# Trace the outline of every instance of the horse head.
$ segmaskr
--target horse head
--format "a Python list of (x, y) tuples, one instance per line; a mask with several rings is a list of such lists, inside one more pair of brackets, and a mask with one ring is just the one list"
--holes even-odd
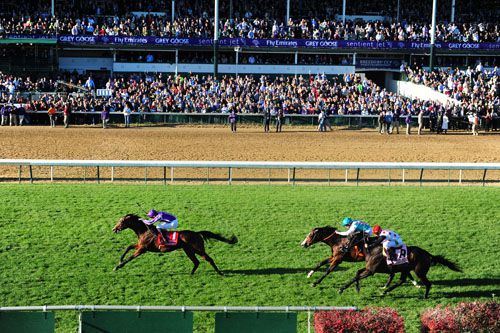
[(325, 227), (321, 227), (312, 229), (301, 244), (302, 247), (307, 248), (313, 245), (313, 244), (327, 240), (330, 238), (335, 236), (335, 231), (336, 229), (332, 227), (327, 226)]
[(113, 229), (114, 234), (115, 233), (119, 233), (119, 232), (128, 228), (132, 228), (135, 224), (136, 225), (139, 220), (138, 216), (134, 214), (127, 214), (119, 220)]

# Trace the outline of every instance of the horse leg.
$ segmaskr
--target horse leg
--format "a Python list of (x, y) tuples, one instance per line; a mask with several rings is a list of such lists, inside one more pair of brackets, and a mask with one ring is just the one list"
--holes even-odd
[(408, 272), (408, 276), (407, 276), (412, 283), (416, 288), (421, 288), (421, 287), (416, 280), (415, 280), (410, 272)]
[(199, 261), (196, 257), (194, 252), (191, 248), (185, 247), (183, 247), (184, 252), (185, 252), (189, 259), (193, 262), (194, 266), (191, 272), (191, 274), (194, 274), (198, 267), (200, 262)]
[(213, 260), (209, 255), (205, 253), (202, 256), (203, 259), (210, 263), (210, 264), (219, 275), (224, 275), (218, 268)]
[(131, 245), (127, 247), (125, 251), (120, 258), (119, 264), (120, 263), (122, 263), (125, 257), (128, 252), (136, 247), (136, 245)]
[(114, 271), (118, 270), (118, 269), (123, 267), (126, 264), (139, 256), (145, 252), (144, 250), (140, 248), (141, 249), (137, 249), (129, 258), (124, 261), (123, 261), (118, 265), (114, 268)]
[(415, 272), (417, 276), (424, 285), (426, 290), (425, 289), (425, 293), (424, 298), (427, 299), (429, 294), (432, 284), (427, 278), (426, 275), (429, 269), (429, 265), (422, 266), (421, 262), (417, 264), (415, 268)]
[(402, 285), (406, 281), (408, 274), (407, 272), (402, 272), (399, 280), (397, 283), (385, 290), (384, 289), (383, 295), (384, 295), (398, 287)]
[(332, 259), (330, 265), (322, 276), (316, 281), (311, 285), (314, 287), (323, 281), (323, 279), (331, 273), (338, 265), (341, 261), (337, 259)]
[(359, 280), (363, 279), (374, 274), (374, 273), (364, 268), (357, 271), (355, 278), (354, 278), (349, 282), (338, 290), (339, 294), (342, 294), (342, 292), (354, 283), (356, 282), (357, 284), (357, 288), (359, 288)]
[(325, 265), (330, 262), (330, 257), (322, 261), (308, 273), (307, 278), (310, 278), (314, 272), (320, 268), (321, 267)]
[(387, 281), (383, 287), (382, 288), (382, 289), (386, 289), (389, 286), (393, 279), (395, 275), (394, 273), (390, 273), (389, 276), (388, 280)]

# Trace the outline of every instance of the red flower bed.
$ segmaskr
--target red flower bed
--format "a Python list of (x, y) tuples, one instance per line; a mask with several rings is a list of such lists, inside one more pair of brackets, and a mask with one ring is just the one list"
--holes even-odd
[(476, 302), (460, 303), (453, 307), (443, 307), (439, 306), (435, 308), (424, 311), (421, 316), (421, 332), (427, 333), (448, 332), (452, 333), (459, 332), (500, 332), (500, 304), (494, 300), (489, 302)]
[(314, 321), (315, 333), (340, 333), (363, 332), (386, 333), (400, 333), (404, 332), (404, 320), (395, 309), (388, 308), (369, 307), (359, 311), (319, 311), (315, 313)]

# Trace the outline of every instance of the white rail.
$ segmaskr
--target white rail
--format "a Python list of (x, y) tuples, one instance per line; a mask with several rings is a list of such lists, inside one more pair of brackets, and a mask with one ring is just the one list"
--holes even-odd
[(262, 312), (277, 311), (288, 312), (321, 311), (336, 310), (340, 311), (357, 310), (357, 307), (351, 306), (338, 307), (334, 306), (153, 306), (131, 305), (48, 305), (44, 306), (24, 306), (0, 307), (0, 312), (17, 311), (65, 311), (69, 310), (78, 311), (93, 311), (116, 310), (141, 311), (224, 311), (253, 312)]
[[(170, 168), (170, 181), (174, 182), (174, 168), (203, 168), (208, 170), (218, 168), (228, 169), (228, 182), (231, 183), (233, 179), (232, 174), (232, 169), (288, 169), (288, 182), (296, 182), (295, 171), (299, 169), (346, 170), (345, 182), (349, 182), (347, 174), (349, 169), (356, 169), (356, 183), (360, 181), (359, 172), (363, 169), (382, 169), (389, 170), (396, 169), (403, 170), (402, 182), (405, 182), (405, 170), (420, 170), (420, 182), (422, 182), (424, 170), (460, 170), (459, 183), (462, 183), (462, 170), (483, 170), (482, 184), (486, 183), (487, 170), (500, 170), (500, 163), (448, 163), (392, 162), (297, 162), (275, 161), (171, 161), (117, 160), (68, 160), (14, 159), (0, 159), (0, 165), (19, 167), (19, 181), (21, 181), (22, 167), (29, 167), (29, 179), (32, 183), (34, 179), (32, 170), (32, 166), (50, 166), (50, 177), (53, 182), (54, 167), (93, 167), (97, 168), (96, 178), (99, 183), (100, 179), (99, 167), (111, 167), (111, 181), (114, 181), (114, 167), (144, 168), (164, 168), (163, 177), (165, 183), (167, 179), (166, 168)], [(500, 182), (500, 179), (492, 179), (488, 182)]]

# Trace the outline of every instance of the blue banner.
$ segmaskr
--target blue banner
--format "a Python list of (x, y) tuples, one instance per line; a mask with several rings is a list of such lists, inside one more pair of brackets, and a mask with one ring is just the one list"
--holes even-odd
[[(420, 50), (430, 48), (430, 42), (396, 41), (384, 41), (380, 42), (374, 41), (338, 40), (277, 39), (223, 38), (219, 40), (219, 45), (223, 47), (289, 48), (357, 49), (400, 50), (405, 49)], [(6, 36), (9, 39), (48, 39), (52, 40), (57, 39), (57, 42), (62, 44), (93, 45), (127, 45), (168, 46), (212, 46), (214, 41), (210, 38), (195, 38), (161, 37), (149, 36), (145, 37), (137, 36), (124, 36), (62, 35), (57, 36), (49, 35), (33, 35), (11, 34)], [(435, 42), (435, 48), (439, 50), (500, 50), (500, 43), (472, 43), (450, 42)]]

